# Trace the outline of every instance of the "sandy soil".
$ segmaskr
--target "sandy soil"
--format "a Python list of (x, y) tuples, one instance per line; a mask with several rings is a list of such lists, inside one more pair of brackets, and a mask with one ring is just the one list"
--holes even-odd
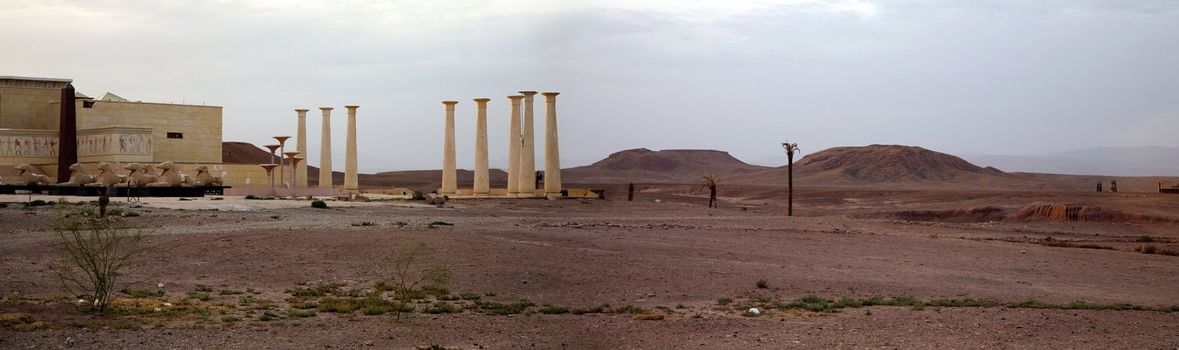
[[(1157, 307), (1179, 304), (1179, 257), (1135, 253), (1145, 234), (1161, 249), (1179, 250), (1179, 225), (1172, 221), (1121, 221), (979, 220), (950, 216), (914, 221), (903, 212), (995, 207), (1011, 212), (1038, 203), (1062, 203), (1179, 220), (1179, 196), (1126, 193), (1114, 194), (1007, 192), (885, 191), (815, 188), (798, 188), (795, 217), (785, 217), (779, 188), (748, 186), (725, 187), (721, 209), (705, 209), (702, 194), (688, 186), (642, 185), (636, 201), (627, 203), (617, 186), (610, 187), (611, 200), (462, 200), (440, 208), (402, 201), (355, 203), (329, 202), (333, 209), (310, 209), (307, 201), (223, 199), (149, 199), (137, 204), (119, 203), (121, 211), (138, 213), (127, 222), (150, 230), (148, 244), (156, 253), (130, 271), (125, 280), (142, 289), (165, 283), (166, 299), (176, 302), (198, 286), (254, 291), (253, 297), (271, 300), (284, 317), (290, 288), (327, 283), (363, 289), (392, 276), (389, 257), (410, 242), (421, 241), (438, 250), (428, 260), (448, 263), (454, 275), (451, 293), (478, 293), (488, 300), (585, 307), (604, 303), (666, 309), (663, 320), (641, 320), (623, 313), (495, 316), (470, 312), (436, 315), (416, 313), (398, 321), (391, 316), (321, 313), (313, 317), (226, 323), (217, 316), (171, 323), (135, 325), (134, 330), (115, 329), (121, 319), (84, 314), (69, 303), (46, 265), (54, 258), (48, 226), (57, 212), (48, 207), (25, 209), (14, 203), (0, 211), (0, 291), (5, 297), (0, 313), (25, 312), (53, 327), (32, 331), (0, 330), (0, 348), (56, 348), (72, 337), (79, 348), (402, 348), (435, 345), (457, 348), (1173, 348), (1179, 345), (1179, 312), (1049, 309), (873, 306), (830, 313), (784, 312), (752, 318), (716, 303), (719, 298), (746, 300), (759, 296), (787, 301), (810, 294), (832, 297), (910, 297), (1018, 301), (1120, 303)], [(1101, 245), (1113, 249), (1088, 249), (1040, 245), (1045, 237), (1077, 244)], [(235, 304), (240, 295), (213, 295), (205, 304)], [(0, 201), (25, 201), (27, 196), (8, 196)], [(754, 286), (759, 278), (768, 281), (766, 290)], [(429, 225), (440, 220), (454, 225)]]

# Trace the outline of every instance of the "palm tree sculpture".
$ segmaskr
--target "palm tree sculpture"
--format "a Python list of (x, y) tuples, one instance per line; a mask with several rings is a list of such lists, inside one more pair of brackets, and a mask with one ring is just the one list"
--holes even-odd
[(792, 216), (793, 198), (793, 187), (792, 174), (793, 160), (795, 153), (799, 151), (798, 143), (783, 142), (782, 145), (788, 157), (788, 216)]
[(703, 177), (701, 181), (700, 185), (702, 189), (708, 189), (710, 193), (709, 198), (708, 207), (710, 208), (717, 207), (717, 185), (720, 179), (715, 175), (709, 175)]

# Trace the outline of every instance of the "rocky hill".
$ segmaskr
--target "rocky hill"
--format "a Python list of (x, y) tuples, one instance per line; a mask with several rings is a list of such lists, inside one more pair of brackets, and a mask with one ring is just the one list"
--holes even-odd
[(604, 159), (590, 165), (562, 170), (563, 181), (573, 183), (617, 183), (638, 182), (655, 183), (659, 182), (680, 183), (695, 183), (703, 176), (714, 174), (724, 177), (739, 174), (745, 174), (765, 170), (770, 168), (745, 163), (726, 152), (714, 150), (665, 150), (657, 151), (642, 148), (626, 150), (614, 153)]

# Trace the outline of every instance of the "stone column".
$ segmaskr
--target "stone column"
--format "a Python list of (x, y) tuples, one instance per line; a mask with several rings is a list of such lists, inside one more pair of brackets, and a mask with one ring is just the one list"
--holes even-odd
[(75, 90), (71, 83), (66, 83), (65, 87), (61, 89), (60, 113), (59, 118), (59, 130), (56, 177), (57, 181), (54, 183), (61, 183), (68, 182), (71, 174), (69, 167), (78, 162), (77, 147), (77, 119)]
[(357, 105), (346, 105), (348, 116), (346, 147), (345, 173), (344, 186), (345, 190), (353, 193), (358, 192), (357, 155), (356, 117)]
[(489, 196), (488, 151), (487, 126), (486, 114), (488, 98), (478, 98), (473, 100), (477, 103), (476, 127), (475, 160), (473, 188), (473, 193), (477, 196)]
[(545, 98), (546, 108), (545, 160), (544, 187), (546, 197), (550, 199), (555, 199), (560, 197), (562, 188), (561, 180), (559, 156), (557, 121), (556, 116), (556, 96), (560, 93), (554, 92), (546, 92), (542, 94)]
[(521, 139), (522, 141), (520, 124), (521, 120), (520, 114), (521, 100), (524, 96), (520, 95), (508, 96), (511, 104), (510, 115), (510, 122), (508, 144), (508, 171), (507, 188), (508, 196), (518, 196), (520, 187), (519, 180), (520, 176)]
[(455, 195), (457, 190), (456, 165), (455, 144), (455, 118), (454, 116), (455, 106), (459, 101), (443, 101), (445, 108), (445, 124), (444, 147), (442, 182), (439, 192), (440, 195)]
[[(308, 157), (307, 150), (306, 115), (309, 110), (307, 109), (296, 109), (298, 122), (297, 127), (297, 140), (296, 151), (299, 152), (299, 156), (306, 158)], [(296, 188), (307, 187), (308, 182), (307, 178), (308, 172), (307, 162), (302, 162), (297, 165), (295, 170), (297, 183), (292, 185)]]
[(536, 91), (519, 91), (523, 95), (524, 105), (522, 128), (522, 134), (519, 174), (519, 190), (520, 196), (527, 197), (535, 196), (536, 189), (535, 176), (536, 169), (535, 160), (534, 131), (534, 123), (533, 102)]
[(321, 107), (322, 115), (321, 140), (321, 151), (319, 169), (319, 173), (318, 188), (333, 188), (332, 175), (331, 146), (330, 117), (333, 107)]

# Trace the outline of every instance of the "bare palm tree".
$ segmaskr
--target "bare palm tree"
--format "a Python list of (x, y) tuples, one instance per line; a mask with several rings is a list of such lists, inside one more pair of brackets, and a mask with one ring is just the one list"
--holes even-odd
[(719, 177), (716, 175), (709, 175), (703, 177), (701, 181), (700, 185), (702, 189), (708, 189), (710, 193), (709, 198), (708, 207), (712, 208), (717, 206), (717, 185), (719, 181)]
[(793, 198), (793, 169), (793, 160), (795, 153), (799, 151), (798, 143), (783, 142), (782, 147), (784, 148), (788, 158), (788, 216), (792, 216)]

